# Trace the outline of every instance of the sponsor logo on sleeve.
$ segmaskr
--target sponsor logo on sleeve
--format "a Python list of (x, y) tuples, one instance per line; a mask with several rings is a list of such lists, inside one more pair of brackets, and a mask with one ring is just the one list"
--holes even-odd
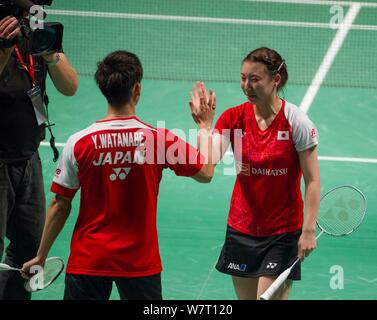
[(55, 177), (59, 177), (60, 173), (61, 173), (61, 169), (57, 168), (55, 171)]
[(317, 133), (315, 128), (312, 128), (311, 131), (311, 138), (313, 138), (317, 137)]

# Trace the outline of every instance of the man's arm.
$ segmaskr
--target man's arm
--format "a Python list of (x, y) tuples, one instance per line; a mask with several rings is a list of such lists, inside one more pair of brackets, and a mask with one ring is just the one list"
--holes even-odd
[(210, 182), (213, 176), (214, 172), (213, 150), (212, 131), (211, 129), (216, 107), (216, 97), (214, 91), (210, 89), (210, 93), (208, 97), (204, 83), (198, 82), (193, 88), (193, 92), (190, 93), (190, 99), (189, 104), (192, 114), (193, 119), (198, 124), (199, 131), (197, 147), (201, 154), (205, 157), (205, 161), (200, 171), (191, 178), (199, 182), (206, 183)]
[(77, 90), (78, 86), (78, 81), (77, 74), (75, 70), (69, 63), (64, 53), (58, 52), (60, 53), (55, 52), (55, 53), (44, 55), (43, 58), (46, 62), (50, 76), (56, 89), (64, 95), (69, 96), (73, 96)]
[(27, 274), (31, 266), (36, 265), (43, 265), (49, 251), (57, 237), (61, 231), (68, 217), (71, 210), (71, 203), (72, 199), (57, 195), (52, 199), (52, 200), (49, 206), (43, 232), (42, 237), (38, 251), (36, 257), (29, 261), (24, 264), (22, 268), (22, 271)]
[(214, 167), (212, 156), (212, 133), (210, 128), (199, 128), (198, 142), (197, 143), (199, 152), (206, 158), (205, 162), (202, 167), (201, 170), (192, 177), (195, 180), (202, 183), (207, 183), (211, 182), (214, 172)]

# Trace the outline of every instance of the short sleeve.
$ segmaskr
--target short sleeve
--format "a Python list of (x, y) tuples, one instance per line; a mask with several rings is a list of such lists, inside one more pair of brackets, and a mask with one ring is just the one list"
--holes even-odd
[(160, 130), (160, 136), (163, 136), (163, 142), (159, 144), (158, 148), (164, 147), (164, 166), (174, 171), (176, 175), (181, 176), (192, 176), (196, 174), (202, 167), (205, 160), (205, 157), (194, 147), (168, 130), (163, 130), (162, 135)]
[(223, 112), (217, 121), (214, 128), (216, 130), (221, 134), (224, 129), (230, 129), (230, 119), (231, 121), (230, 111), (228, 110), (224, 112)]
[(238, 124), (238, 117), (239, 119), (238, 111), (239, 107), (234, 107), (236, 108), (231, 108), (223, 112), (217, 121), (214, 128), (213, 133), (215, 135), (221, 135), (223, 140), (224, 141), (228, 142), (233, 141), (234, 129), (236, 129)]
[(287, 102), (285, 102), (284, 112), (285, 116), (289, 123), (292, 129), (293, 144), (297, 152), (301, 152), (311, 148), (318, 145), (319, 139), (317, 130), (314, 124), (304, 112), (294, 104)]
[(319, 140), (318, 139), (318, 133), (316, 128), (312, 121), (305, 115), (298, 118), (298, 120), (293, 128), (293, 138), (296, 151), (299, 152), (304, 151), (314, 146), (318, 145)]
[(74, 154), (74, 144), (70, 138), (64, 148), (57, 169), (55, 170), (55, 174), (51, 188), (51, 192), (70, 198), (73, 198), (75, 194), (79, 188), (78, 171), (78, 166)]

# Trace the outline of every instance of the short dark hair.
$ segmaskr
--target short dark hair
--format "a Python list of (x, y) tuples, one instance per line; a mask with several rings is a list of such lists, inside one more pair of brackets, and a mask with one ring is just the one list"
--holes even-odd
[(266, 47), (262, 47), (252, 51), (243, 59), (242, 63), (247, 61), (254, 62), (258, 62), (263, 64), (266, 66), (270, 76), (274, 76), (275, 74), (279, 73), (281, 77), (281, 81), (277, 89), (278, 91), (284, 87), (288, 80), (288, 74), (287, 67), (285, 61), (278, 52), (272, 49)]
[(139, 58), (134, 54), (130, 52), (120, 50), (111, 53), (106, 56), (104, 60), (97, 63), (97, 70), (95, 74), (95, 79), (98, 86), (110, 105), (116, 108), (118, 108), (124, 105), (130, 101), (132, 93), (132, 90), (135, 84), (141, 82), (143, 74), (143, 69)]

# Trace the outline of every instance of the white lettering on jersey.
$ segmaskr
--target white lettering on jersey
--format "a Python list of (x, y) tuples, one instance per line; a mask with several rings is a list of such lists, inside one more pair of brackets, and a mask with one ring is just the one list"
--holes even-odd
[(97, 160), (93, 161), (93, 165), (96, 166), (111, 165), (128, 163), (128, 164), (132, 163), (143, 164), (145, 161), (145, 150), (135, 150), (133, 157), (131, 151), (127, 151), (125, 152), (121, 151), (113, 152), (103, 152), (99, 153), (99, 156)]
[(259, 175), (274, 176), (284, 175), (288, 174), (288, 168), (278, 169), (274, 169), (256, 168), (251, 168), (251, 173), (255, 175)]
[(95, 149), (117, 148), (122, 147), (132, 147), (143, 146), (144, 144), (143, 139), (144, 141), (144, 132), (118, 132), (114, 133), (107, 133), (99, 134), (99, 145), (98, 142), (98, 138), (96, 133), (91, 137), (94, 144)]
[(95, 135), (91, 136), (91, 137), (95, 147), (95, 149), (98, 149), (97, 142), (97, 135)]

